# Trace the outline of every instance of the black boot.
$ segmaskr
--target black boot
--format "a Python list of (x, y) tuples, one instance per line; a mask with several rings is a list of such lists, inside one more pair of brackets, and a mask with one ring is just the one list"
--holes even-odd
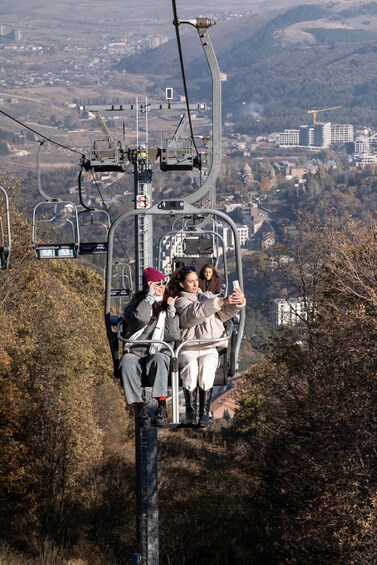
[(138, 403), (137, 408), (138, 410), (137, 415), (139, 426), (145, 428), (150, 428), (152, 423), (151, 420), (149, 412), (147, 406), (143, 403)]
[(186, 412), (186, 424), (191, 425), (196, 425), (196, 410), (197, 392), (197, 388), (191, 391), (185, 388), (183, 388), (184, 393)]
[(213, 389), (212, 388), (205, 391), (199, 387), (199, 427), (203, 428), (207, 427), (209, 420), (209, 413), (210, 405), (212, 394)]

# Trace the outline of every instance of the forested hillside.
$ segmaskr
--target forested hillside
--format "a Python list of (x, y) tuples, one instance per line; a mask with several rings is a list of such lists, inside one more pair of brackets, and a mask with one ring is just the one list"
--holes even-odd
[[(308, 123), (307, 109), (340, 106), (336, 113), (327, 113), (325, 118), (340, 123), (367, 124), (375, 127), (376, 90), (375, 83), (377, 72), (375, 52), (377, 38), (376, 17), (376, 3), (363, 5), (362, 19), (357, 8), (345, 11), (329, 6), (302, 5), (272, 19), (265, 27), (233, 47), (221, 60), (222, 69), (229, 74), (228, 82), (224, 84), (224, 108), (239, 117), (238, 126), (246, 132), (280, 131), (285, 128), (298, 126), (302, 123)], [(258, 104), (258, 113), (248, 111), (248, 104)], [(242, 102), (246, 102), (246, 108), (242, 109)]]
[[(373, 218), (341, 220), (302, 217), (296, 236), (289, 235), (284, 252), (291, 260), (280, 265), (274, 276), (287, 279), (305, 299), (308, 315), (298, 327), (265, 340), (259, 362), (246, 368), (238, 394), (240, 406), (232, 426), (222, 421), (207, 431), (159, 431), (160, 562), (176, 565), (353, 564), (375, 565), (377, 558), (375, 535), (377, 523), (376, 475), (377, 319), (377, 225)], [(12, 269), (1, 272), (0, 413), (0, 562), (5, 565), (124, 565), (136, 548), (133, 419), (125, 407), (122, 392), (112, 375), (103, 321), (103, 280), (92, 271), (71, 260), (37, 262), (30, 249), (30, 228), (12, 206)], [(1, 179), (13, 202), (19, 187), (17, 181)]]
[[(31, 229), (12, 207), (12, 247), (11, 270), (1, 272), (0, 377), (1, 402), (0, 417), (0, 496), (1, 500), (0, 523), (1, 540), (25, 555), (18, 561), (0, 556), (1, 563), (27, 563), (26, 556), (37, 556), (41, 563), (60, 563), (53, 555), (61, 553), (60, 548), (69, 546), (74, 553), (76, 545), (80, 546), (80, 553), (89, 563), (112, 562), (111, 540), (121, 512), (123, 522), (132, 522), (133, 514), (127, 503), (133, 492), (132, 446), (127, 443), (127, 436), (132, 429), (118, 384), (110, 379), (111, 370), (104, 327), (102, 297), (103, 282), (94, 272), (70, 262), (37, 262), (31, 250)], [(12, 202), (19, 190), (18, 182), (3, 179), (1, 184), (7, 188)], [(99, 538), (103, 558), (97, 560), (95, 548)], [(117, 552), (126, 543), (118, 539)]]
[[(224, 115), (230, 113), (236, 123), (235, 130), (242, 133), (255, 134), (275, 131), (295, 127), (308, 122), (307, 109), (340, 106), (336, 112), (326, 112), (326, 119), (340, 123), (366, 124), (377, 127), (376, 111), (377, 103), (376, 92), (377, 60), (376, 56), (377, 28), (377, 4), (372, 2), (344, 9), (340, 3), (324, 5), (304, 4), (279, 13), (271, 12), (248, 17), (249, 27), (240, 27), (238, 34), (236, 24), (220, 21), (210, 33), (213, 37), (221, 71), (227, 74), (227, 81), (223, 83), (223, 99)], [(172, 60), (172, 50), (170, 44), (157, 49), (126, 59), (119, 65), (129, 72), (138, 72), (142, 69), (155, 76), (156, 85), (163, 89), (167, 81), (181, 93), (181, 85), (179, 64), (177, 59)], [(183, 39), (187, 79), (191, 98), (196, 101), (210, 98), (210, 82), (208, 68), (201, 53), (191, 48), (196, 39), (190, 34), (190, 41)]]

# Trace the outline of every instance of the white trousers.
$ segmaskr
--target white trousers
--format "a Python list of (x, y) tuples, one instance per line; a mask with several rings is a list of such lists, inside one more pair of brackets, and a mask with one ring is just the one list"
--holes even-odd
[(179, 358), (180, 374), (183, 383), (183, 387), (191, 391), (195, 389), (199, 383), (200, 389), (207, 390), (213, 387), (219, 356), (216, 348), (209, 348), (211, 349), (195, 350), (183, 350), (180, 354)]

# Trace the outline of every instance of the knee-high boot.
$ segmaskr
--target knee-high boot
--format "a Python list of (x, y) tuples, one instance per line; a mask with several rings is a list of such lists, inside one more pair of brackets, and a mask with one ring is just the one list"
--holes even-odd
[(197, 399), (197, 388), (191, 391), (185, 388), (183, 389), (184, 393), (186, 413), (186, 424), (192, 425), (196, 425), (196, 413), (197, 405), (196, 407)]
[(211, 388), (205, 391), (199, 387), (199, 427), (207, 427), (209, 419), (209, 413), (210, 405), (212, 394), (213, 389)]

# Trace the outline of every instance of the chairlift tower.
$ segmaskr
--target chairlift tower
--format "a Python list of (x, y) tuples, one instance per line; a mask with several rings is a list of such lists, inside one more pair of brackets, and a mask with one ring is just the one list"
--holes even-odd
[[(88, 105), (80, 106), (80, 110), (90, 112), (95, 116), (101, 129), (105, 135), (106, 148), (102, 149), (96, 148), (92, 150), (89, 159), (85, 159), (82, 164), (86, 170), (103, 171), (125, 171), (126, 161), (131, 162), (133, 166), (134, 180), (134, 209), (145, 210), (152, 206), (152, 177), (153, 173), (150, 164), (159, 158), (161, 170), (191, 170), (196, 163), (190, 148), (177, 151), (175, 138), (165, 148), (149, 148), (148, 143), (148, 116), (151, 111), (178, 110), (188, 109), (185, 104), (176, 104), (169, 101), (159, 104), (139, 103), (138, 98), (135, 104)], [(152, 218), (148, 215), (135, 217), (135, 258), (136, 290), (141, 288), (141, 279), (143, 270), (148, 266), (153, 266), (153, 231)], [(123, 112), (136, 112), (136, 121), (137, 137), (136, 148), (123, 147), (113, 139), (102, 118), (101, 113), (121, 113)], [(145, 143), (141, 143), (139, 139), (139, 125), (140, 115), (145, 117)], [(191, 110), (204, 109), (204, 104), (189, 105)]]
[[(111, 271), (113, 256), (113, 241), (115, 231), (120, 221), (135, 218), (136, 290), (141, 288), (141, 272), (148, 265), (153, 265), (151, 245), (152, 239), (151, 227), (149, 232), (148, 217), (165, 215), (169, 217), (176, 214), (185, 214), (199, 215), (201, 209), (205, 217), (210, 217), (216, 213), (226, 216), (215, 210), (216, 197), (215, 186), (221, 163), (221, 90), (220, 73), (215, 54), (208, 33), (213, 22), (205, 17), (194, 20), (181, 20), (178, 25), (189, 24), (197, 29), (210, 70), (212, 81), (212, 150), (210, 171), (202, 186), (183, 200), (172, 200), (151, 204), (151, 189), (152, 173), (148, 165), (160, 156), (160, 169), (165, 170), (189, 170), (193, 165), (190, 161), (190, 151), (182, 151), (175, 135), (165, 150), (149, 148), (147, 143), (145, 149), (138, 143), (135, 150), (126, 152), (134, 167), (135, 210), (117, 218), (109, 230), (106, 276), (105, 318), (109, 342), (113, 344), (114, 332), (114, 318), (111, 312)], [(133, 555), (133, 562), (143, 565), (159, 565), (158, 504), (157, 475), (157, 428), (140, 428), (135, 414), (137, 517), (138, 552)], [(180, 107), (168, 101), (168, 104), (140, 105), (120, 105), (88, 107), (83, 109), (110, 112), (120, 112), (128, 110), (135, 110), (139, 113), (155, 109), (160, 110)], [(178, 358), (174, 357), (172, 364), (173, 427), (179, 424), (178, 401), (179, 383)], [(208, 208), (198, 208), (193, 205), (207, 195)], [(121, 321), (116, 321), (118, 339), (121, 339), (120, 326)], [(237, 229), (234, 225), (234, 240), (238, 241)], [(242, 282), (242, 269), (237, 275)], [(240, 257), (237, 264), (241, 270)], [(188, 108), (182, 104), (183, 110)]]

